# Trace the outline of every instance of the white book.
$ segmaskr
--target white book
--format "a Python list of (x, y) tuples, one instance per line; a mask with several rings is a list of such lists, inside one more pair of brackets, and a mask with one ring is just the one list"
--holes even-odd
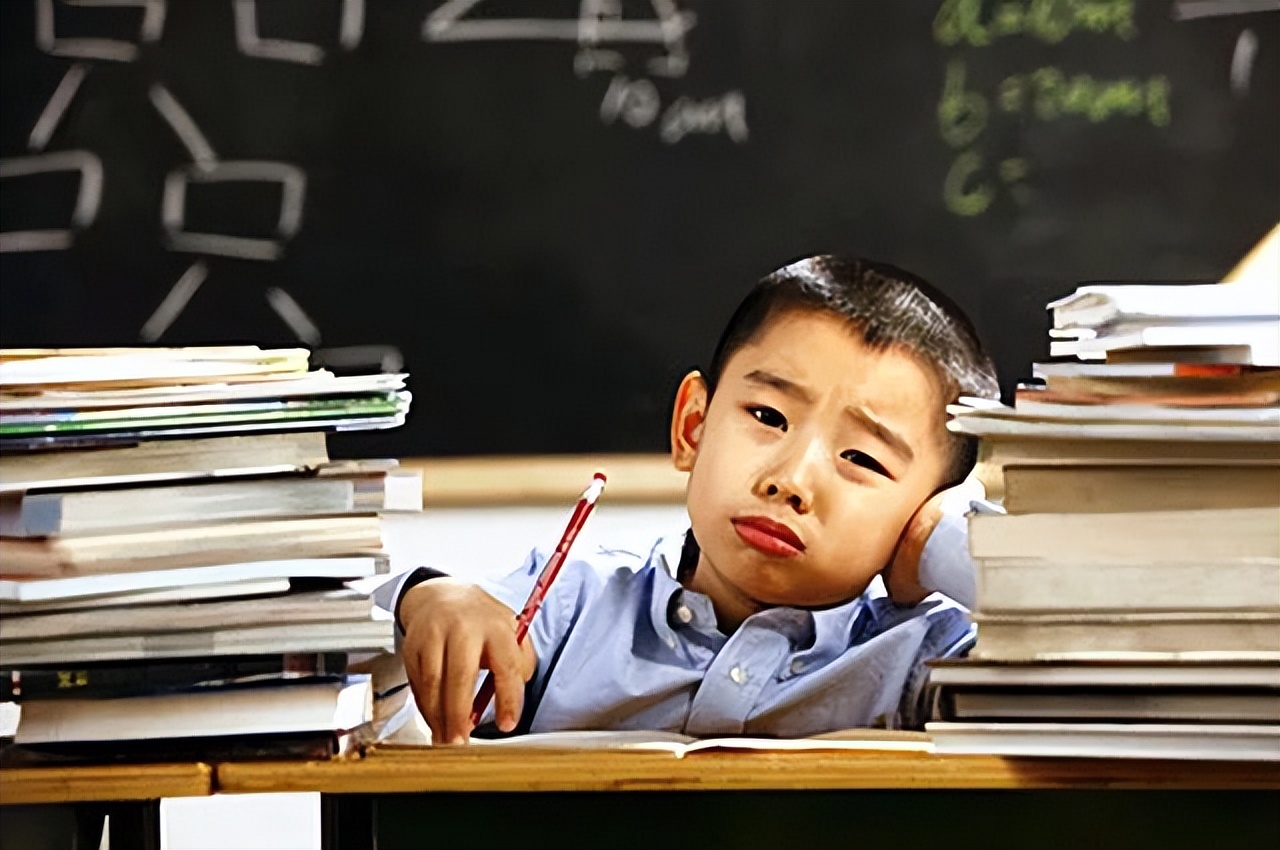
[(1064, 557), (1058, 561), (1032, 558), (985, 558), (977, 566), (977, 609), (984, 613), (1022, 613), (1204, 611), (1247, 611), (1280, 613), (1280, 558), (1227, 559), (1198, 561), (1109, 563)]
[(979, 689), (949, 689), (942, 692), (946, 719), (985, 721), (1038, 721), (1179, 722), (1222, 723), (1239, 722), (1280, 724), (1280, 691), (1241, 693), (1224, 693), (1213, 690), (1183, 691), (1160, 689), (1125, 689), (1069, 691), (1034, 688), (1015, 690)]
[(1163, 405), (1127, 403), (1107, 404), (1076, 404), (1042, 401), (1019, 397), (1015, 410), (1006, 409), (978, 414), (1007, 419), (1055, 420), (1102, 423), (1149, 423), (1231, 425), (1235, 426), (1280, 425), (1280, 407), (1186, 407)]
[(208, 691), (105, 699), (65, 699), (33, 701), (23, 704), (15, 741), (19, 745), (73, 742), (149, 740), (153, 739), (349, 731), (372, 719), (372, 690), (368, 676), (351, 675), (341, 682), (294, 683), (269, 687), (216, 689)]
[(161, 605), (114, 607), (3, 617), (0, 621), (0, 647), (7, 647), (13, 642), (113, 634), (129, 635), (214, 630), (263, 624), (311, 623), (368, 620), (372, 615), (373, 601), (368, 595), (345, 589), (297, 592), (261, 597), (176, 603)]
[(68, 353), (60, 356), (25, 358), (16, 360), (0, 359), (0, 384), (9, 387), (23, 385), (149, 382), (178, 382), (185, 379), (216, 378), (222, 376), (268, 375), (283, 373), (306, 374), (309, 352), (305, 349), (277, 349), (267, 350), (238, 346), (220, 350), (215, 347), (193, 349), (127, 349), (119, 352), (82, 355)]
[(368, 620), (319, 623), (289, 623), (226, 628), (218, 630), (82, 637), (9, 642), (4, 645), (3, 660), (6, 666), (61, 664), (235, 655), (340, 652), (395, 652), (394, 625), (389, 617), (376, 610)]
[(1108, 352), (1142, 348), (1184, 347), (1249, 347), (1248, 365), (1273, 367), (1280, 366), (1280, 320), (1271, 318), (1263, 321), (1245, 321), (1210, 323), (1189, 323), (1174, 325), (1117, 326), (1095, 336), (1050, 341), (1050, 356), (1074, 356), (1086, 360), (1103, 360)]
[(289, 578), (278, 578), (186, 586), (62, 599), (53, 599), (42, 601), (13, 601), (0, 598), (0, 616), (18, 615), (87, 610), (108, 607), (126, 608), (214, 599), (276, 594), (288, 592), (290, 588)]
[(1280, 613), (1157, 612), (1153, 613), (1095, 614), (975, 614), (977, 641), (969, 657), (980, 660), (1018, 662), (1100, 658), (1112, 653), (1151, 653), (1208, 652), (1233, 654), (1280, 659)]
[(1169, 687), (1219, 689), (1242, 688), (1280, 689), (1280, 661), (1243, 661), (1229, 662), (1214, 658), (1203, 660), (1163, 660), (1137, 656), (1072, 662), (985, 662), (974, 659), (937, 659), (930, 662), (929, 684), (965, 687), (1029, 688), (1044, 687), (1091, 689), (1113, 687)]
[(1093, 284), (1080, 286), (1071, 294), (1048, 304), (1055, 328), (1092, 327), (1120, 321), (1151, 319), (1197, 320), (1267, 318), (1280, 321), (1280, 290), (1275, 281), (1259, 280), (1246, 282), (1203, 284)]
[[(977, 514), (969, 516), (969, 549), (975, 559), (1012, 558), (1071, 564), (1086, 561), (1101, 563), (1175, 563), (1201, 560), (1210, 563), (1240, 559), (1266, 559), (1269, 563), (1280, 557), (1280, 513), (1271, 507), (1102, 513)], [(1280, 584), (1276, 580), (1258, 592), (1275, 591)]]
[(212, 566), (47, 579), (0, 579), (0, 599), (12, 602), (28, 602), (85, 598), (198, 585), (222, 585), (230, 582), (269, 579), (309, 578), (357, 579), (387, 572), (388, 562), (384, 556), (360, 555), (340, 557), (281, 559), (219, 564)]
[(1008, 756), (1269, 761), (1280, 761), (1280, 724), (1038, 723), (1030, 722), (986, 723), (932, 722), (925, 725), (938, 754), (988, 754)]
[(422, 501), (420, 472), (392, 470), (347, 475), (283, 476), (110, 489), (0, 495), (0, 535), (8, 537), (60, 537), (109, 533), (236, 520), (255, 520), (377, 512), (387, 510), (421, 510)]
[(1043, 420), (964, 413), (955, 415), (947, 423), (946, 428), (955, 433), (981, 437), (1031, 437), (1044, 440), (1176, 441), (1280, 444), (1280, 429), (1273, 425), (1229, 425), (1183, 422), (1099, 422), (1064, 420)]
[(172, 528), (127, 529), (121, 532), (72, 537), (36, 539), (6, 538), (0, 570), (9, 577), (44, 578), (209, 566), (252, 557), (264, 560), (294, 557), (327, 557), (366, 553), (375, 555), (382, 547), (380, 520), (376, 515), (348, 515), (342, 516), (228, 521)]

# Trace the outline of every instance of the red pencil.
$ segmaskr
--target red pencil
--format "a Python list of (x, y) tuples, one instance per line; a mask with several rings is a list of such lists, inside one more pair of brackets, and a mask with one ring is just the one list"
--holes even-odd
[[(607, 477), (598, 471), (576, 505), (558, 544), (544, 566), (521, 611), (517, 616), (516, 641), (522, 643), (528, 631), (531, 622), (541, 605), (571, 546), (602, 493)], [(495, 682), (493, 672), (489, 671), (474, 698), (470, 718), (472, 727), (478, 725), (481, 716), (494, 696)]]

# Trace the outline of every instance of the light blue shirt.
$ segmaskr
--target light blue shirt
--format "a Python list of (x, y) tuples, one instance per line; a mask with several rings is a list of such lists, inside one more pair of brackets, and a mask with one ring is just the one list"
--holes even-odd
[[(695, 736), (754, 734), (795, 737), (852, 727), (915, 728), (928, 719), (921, 695), (927, 676), (925, 662), (966, 644), (971, 629), (966, 610), (938, 594), (912, 608), (898, 607), (888, 598), (878, 577), (865, 594), (841, 606), (819, 610), (776, 608), (750, 615), (731, 636), (720, 633), (709, 597), (682, 587), (675, 577), (684, 535), (660, 540), (647, 555), (605, 550), (564, 564), (530, 630), (539, 665), (527, 688), (520, 730), (536, 732), (581, 729), (641, 729), (678, 731)], [(535, 550), (521, 567), (502, 580), (479, 585), (517, 612), (521, 608), (547, 557)], [(481, 725), (492, 719), (492, 705)]]

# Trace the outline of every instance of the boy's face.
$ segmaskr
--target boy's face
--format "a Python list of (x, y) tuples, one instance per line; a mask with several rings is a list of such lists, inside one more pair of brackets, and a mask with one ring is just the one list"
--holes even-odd
[(691, 587), (711, 596), (723, 625), (734, 627), (756, 610), (779, 605), (811, 607), (835, 604), (856, 597), (889, 561), (908, 519), (941, 483), (947, 463), (944, 446), (944, 401), (934, 375), (912, 356), (899, 350), (871, 351), (840, 318), (816, 311), (791, 310), (770, 316), (757, 334), (729, 358), (709, 406), (701, 377), (693, 373), (682, 383), (673, 418), (673, 454), (677, 467), (690, 472), (686, 506), (702, 553)]

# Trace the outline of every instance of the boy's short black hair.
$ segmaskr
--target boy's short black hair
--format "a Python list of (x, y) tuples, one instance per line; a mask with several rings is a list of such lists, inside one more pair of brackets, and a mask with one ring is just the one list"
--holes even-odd
[[(875, 350), (902, 348), (927, 365), (939, 380), (948, 404), (962, 395), (998, 400), (1001, 395), (994, 365), (984, 349), (971, 321), (953, 300), (922, 279), (891, 264), (853, 257), (819, 255), (791, 263), (760, 280), (735, 310), (716, 347), (708, 372), (704, 376), (710, 398), (730, 356), (750, 341), (773, 314), (788, 309), (812, 310), (844, 318), (867, 346)], [(961, 482), (974, 466), (977, 448), (975, 439), (951, 434), (952, 461), (942, 487)]]

